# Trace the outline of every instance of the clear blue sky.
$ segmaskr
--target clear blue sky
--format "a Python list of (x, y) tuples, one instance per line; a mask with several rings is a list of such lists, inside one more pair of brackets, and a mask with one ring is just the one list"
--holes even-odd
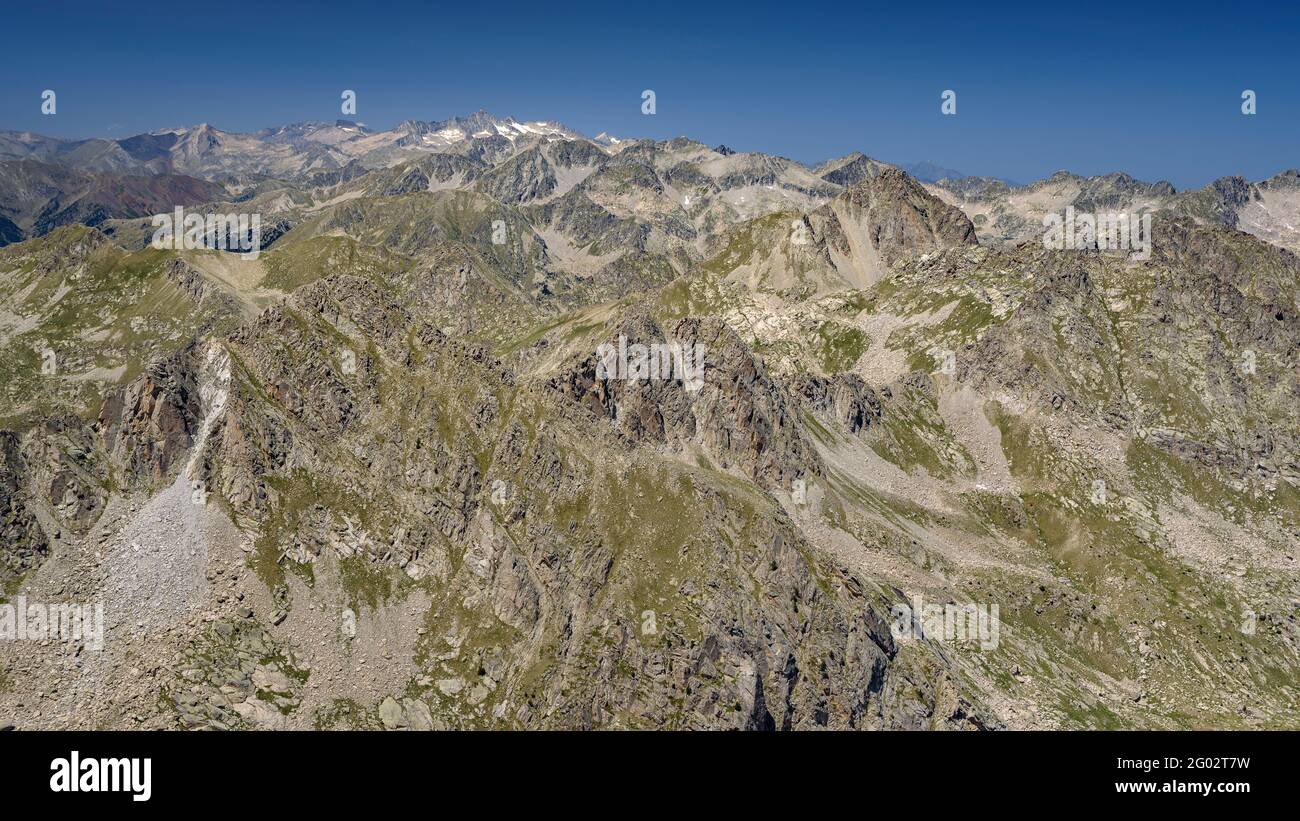
[[(897, 163), (928, 160), (963, 171), (1028, 181), (1062, 168), (1088, 175), (1122, 169), (1146, 180), (1166, 179), (1185, 189), (1231, 173), (1258, 180), (1300, 163), (1300, 3), (1268, 1), (1238, 4), (1065, 2), (1015, 4), (890, 2), (674, 3), (460, 0), (454, 3), (124, 3), (48, 1), (6, 4), (0, 36), (0, 127), (70, 137), (121, 137), (162, 127), (207, 122), (237, 132), (309, 119), (336, 120), (343, 88), (358, 91), (358, 120), (383, 128), (408, 118), (435, 120), (481, 108), (522, 119), (557, 119), (584, 132), (662, 138), (680, 135), (814, 162), (854, 150)], [(1258, 92), (1258, 113), (1250, 118), (1239, 113), (1243, 88)], [(58, 114), (40, 115), (40, 93), (48, 87), (58, 93)], [(958, 92), (956, 117), (939, 113), (944, 88)], [(657, 115), (641, 115), (641, 90), (657, 92)]]

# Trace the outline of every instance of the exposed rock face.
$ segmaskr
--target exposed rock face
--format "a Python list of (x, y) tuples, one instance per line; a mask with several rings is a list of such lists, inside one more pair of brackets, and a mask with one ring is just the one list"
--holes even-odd
[(977, 244), (974, 226), (960, 210), (944, 203), (901, 170), (889, 168), (852, 186), (830, 203), (808, 216), (815, 234), (830, 250), (834, 263), (846, 281), (863, 288), (874, 282), (891, 266), (904, 257), (945, 248)]
[(355, 188), (380, 196), (391, 196), (460, 187), (473, 181), (489, 167), (483, 162), (466, 157), (450, 154), (438, 154), (371, 175), (358, 175), (359, 184)]
[(701, 351), (704, 358), (702, 384), (693, 391), (681, 378), (601, 378), (595, 354), (555, 383), (564, 393), (599, 416), (611, 419), (618, 433), (634, 443), (669, 444), (678, 448), (689, 442), (702, 447), (723, 469), (734, 465), (763, 486), (788, 485), (792, 479), (821, 471), (798, 420), (795, 408), (782, 386), (767, 373), (762, 363), (749, 353), (732, 330), (719, 321), (683, 320), (665, 331), (649, 318), (637, 316), (619, 327), (619, 333), (607, 341), (612, 349), (624, 345), (676, 344), (688, 352)]
[(47, 418), (23, 438), (22, 455), (29, 475), (28, 483), (55, 521), (76, 531), (83, 531), (92, 525), (102, 512), (108, 497), (106, 472), (98, 445), (98, 437), (92, 425), (72, 414), (58, 414)]
[(1072, 204), (1077, 210), (1092, 212), (1120, 211), (1139, 198), (1159, 199), (1172, 196), (1175, 192), (1173, 186), (1165, 181), (1150, 183), (1137, 180), (1127, 174), (1120, 172), (1080, 180), (1080, 189)]
[(502, 164), (485, 175), (478, 183), (479, 189), (502, 202), (517, 203), (546, 198), (555, 190), (558, 183), (554, 169), (538, 148), (517, 156)]
[(522, 152), (484, 173), (476, 184), (477, 188), (500, 202), (513, 204), (545, 200), (568, 191), (610, 161), (610, 157), (590, 142), (570, 140), (540, 144)]
[(893, 166), (873, 159), (859, 152), (854, 152), (848, 156), (828, 162), (813, 171), (823, 179), (841, 186), (849, 187), (875, 176)]
[(854, 433), (878, 423), (883, 413), (883, 408), (875, 390), (854, 373), (838, 373), (828, 378), (805, 374), (790, 376), (790, 389), (810, 409), (817, 413), (826, 415), (850, 432)]
[(186, 351), (150, 367), (135, 380), (107, 397), (98, 415), (102, 446), (113, 462), (129, 477), (157, 484), (168, 478), (174, 469), (187, 455), (195, 434), (197, 422), (201, 417), (200, 399), (192, 363)]
[(1230, 227), (1236, 227), (1238, 220), (1238, 210), (1251, 200), (1252, 194), (1252, 186), (1246, 179), (1237, 176), (1220, 178), (1209, 184), (1205, 190), (1208, 200), (1208, 213), (1217, 221)]
[(18, 436), (11, 431), (0, 431), (0, 594), (7, 594), (11, 585), (39, 564), (49, 552), (48, 539), (28, 505), (27, 495), (23, 482), (25, 465), (19, 450)]

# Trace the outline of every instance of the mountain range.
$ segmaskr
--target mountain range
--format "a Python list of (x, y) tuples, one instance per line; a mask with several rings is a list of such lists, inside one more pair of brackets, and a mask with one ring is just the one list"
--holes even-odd
[[(172, 200), (185, 205), (201, 203), (180, 189), (202, 192), (209, 201), (243, 197), (269, 179), (309, 187), (407, 163), (425, 154), (454, 155), (493, 166), (536, 143), (555, 140), (598, 146), (603, 155), (654, 142), (603, 135), (591, 139), (554, 121), (521, 122), (480, 111), (442, 121), (407, 120), (388, 131), (375, 131), (356, 121), (306, 122), (244, 134), (227, 133), (208, 125), (160, 130), (123, 139), (66, 140), (0, 129), (0, 163), (28, 161), (91, 173), (159, 177), (152, 185), (178, 189)], [(1120, 172), (1087, 178), (1062, 171), (1048, 179), (1021, 186), (999, 178), (972, 176), (928, 162), (894, 165), (855, 152), (814, 167), (759, 153), (745, 154), (753, 162), (769, 162), (782, 187), (812, 191), (804, 172), (834, 185), (850, 185), (886, 167), (899, 167), (945, 201), (958, 206), (974, 220), (982, 236), (1001, 243), (1021, 242), (1040, 231), (1042, 215), (1073, 205), (1084, 211), (1099, 207), (1173, 211), (1221, 221), (1296, 250), (1294, 221), (1284, 217), (1295, 205), (1296, 173), (1293, 169), (1254, 183), (1239, 177), (1224, 177), (1201, 189), (1178, 192), (1167, 182), (1144, 183)], [(24, 177), (43, 175), (43, 184), (63, 201), (82, 200), (87, 182), (77, 179), (52, 183), (50, 178), (66, 172), (35, 166), (5, 165), (4, 184), (12, 204), (0, 208), (0, 243), (35, 235), (72, 218), (78, 209), (44, 216), (39, 225), (19, 211), (19, 200), (32, 210)], [(98, 192), (76, 220), (92, 226), (104, 219), (143, 216), (153, 212), (148, 199), (128, 190), (118, 196)], [(224, 186), (222, 193), (182, 178), (197, 178)], [(725, 158), (737, 153), (723, 146), (716, 153)], [(129, 189), (139, 181), (120, 180), (117, 186)], [(813, 194), (824, 197), (834, 192), (829, 187)]]
[[(555, 122), (521, 122), (484, 113), (376, 131), (350, 121), (296, 124), (240, 136), (202, 125), (117, 140), (68, 141), (0, 131), (0, 592), (6, 600), (102, 602), (108, 625), (102, 651), (81, 642), (0, 642), (0, 725), (168, 729), (698, 728), (705, 729), (1295, 728), (1300, 667), (1300, 177), (1224, 178), (1202, 189), (1062, 172), (1026, 185), (850, 155), (818, 165), (679, 139), (588, 138)], [(1068, 211), (1150, 215), (1149, 255), (1102, 247), (1045, 248), (1043, 218)], [(261, 254), (155, 245), (153, 215), (188, 213), (258, 215)], [(702, 382), (611, 373), (602, 351), (668, 350), (702, 350)]]

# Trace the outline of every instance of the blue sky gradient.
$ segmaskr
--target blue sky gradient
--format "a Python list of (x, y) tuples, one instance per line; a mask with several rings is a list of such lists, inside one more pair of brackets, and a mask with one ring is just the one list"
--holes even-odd
[[(482, 108), (521, 119), (556, 119), (589, 134), (666, 138), (681, 135), (813, 163), (855, 150), (892, 162), (930, 161), (968, 173), (1030, 181), (1064, 168), (1085, 175), (1121, 170), (1147, 180), (1168, 179), (1182, 190), (1234, 173), (1258, 180), (1300, 164), (1300, 4), (1267, 1), (1248, 4), (1038, 3), (625, 3), (537, 2), (403, 3), (113, 4), (57, 1), (6, 7), (0, 63), (0, 127), (68, 137), (122, 137), (158, 128), (208, 122), (223, 130), (246, 131), (303, 120), (336, 120), (343, 88), (357, 90), (358, 120), (382, 129), (408, 118), (436, 120)], [(40, 93), (49, 87), (58, 93), (58, 114), (40, 114)], [(942, 90), (957, 91), (957, 116), (940, 114)], [(1258, 114), (1240, 112), (1242, 89), (1258, 92)], [(657, 114), (641, 115), (641, 90), (657, 93)]]

